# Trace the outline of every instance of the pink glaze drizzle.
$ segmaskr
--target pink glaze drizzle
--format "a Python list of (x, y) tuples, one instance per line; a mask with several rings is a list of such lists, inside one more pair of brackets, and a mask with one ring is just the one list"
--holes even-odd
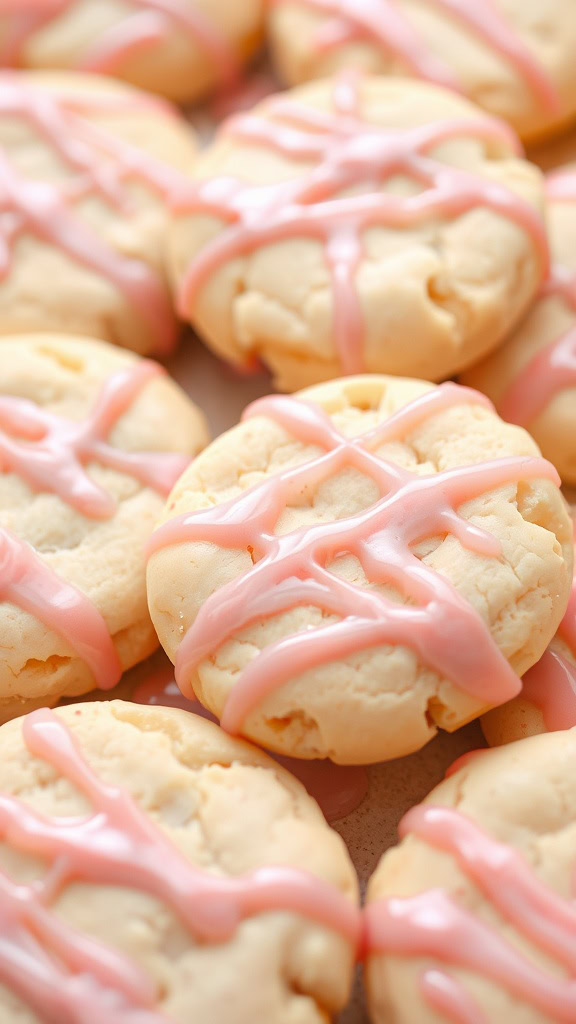
[[(574, 944), (576, 929), (576, 905), (560, 896), (539, 879), (519, 852), (484, 833), (475, 823), (451, 808), (422, 805), (408, 812), (400, 826), (401, 837), (410, 834), (453, 857), (459, 868), (480, 891), (496, 912), (512, 925), (519, 934), (546, 955), (553, 958), (570, 976), (548, 973), (481, 919), (459, 905), (456, 898), (444, 890), (429, 890), (407, 899), (391, 898), (375, 902), (366, 909), (367, 943), (371, 953), (407, 957), (431, 957), (445, 965), (473, 972), (502, 986), (510, 995), (556, 1021), (571, 1024), (576, 1018), (576, 950)], [(470, 1003), (464, 1016), (461, 992), (449, 994), (449, 988), (445, 986), (446, 1004), (443, 1010), (444, 1018), (463, 1024), (479, 1024), (485, 1020), (479, 1006), (475, 1017)], [(441, 1013), (441, 1004), (432, 1002), (433, 1007)], [(431, 994), (424, 989), (425, 999)]]
[(107, 627), (100, 613), (85, 595), (50, 569), (32, 548), (4, 529), (0, 527), (0, 600), (14, 605), (34, 616), (48, 628), (63, 638), (86, 663), (92, 672), (96, 685), (101, 689), (111, 689), (119, 680), (122, 669)]
[(358, 944), (360, 917), (354, 905), (330, 885), (300, 870), (278, 867), (262, 868), (241, 876), (226, 877), (205, 872), (189, 862), (124, 790), (103, 783), (91, 770), (65, 725), (49, 710), (41, 710), (23, 719), (23, 735), (30, 753), (48, 763), (91, 801), (92, 812), (81, 817), (45, 818), (14, 796), (0, 795), (0, 833), (13, 850), (40, 858), (48, 864), (42, 881), (17, 886), (0, 870), (0, 979), (51, 1024), (102, 1024), (103, 1019), (114, 1024), (159, 1024), (165, 1020), (158, 1007), (159, 995), (140, 969), (121, 955), (74, 931), (51, 908), (69, 882), (123, 887), (148, 893), (170, 908), (197, 942), (223, 942), (231, 938), (243, 920), (257, 914), (282, 910), (299, 914), (341, 934), (349, 943)]
[(78, 97), (35, 87), (13, 72), (0, 73), (0, 116), (25, 119), (71, 172), (69, 178), (61, 183), (31, 180), (22, 176), (4, 155), (0, 155), (0, 199), (3, 215), (0, 233), (0, 282), (9, 273), (18, 239), (30, 233), (47, 244), (62, 250), (70, 259), (109, 281), (125, 298), (154, 336), (158, 352), (168, 352), (174, 344), (176, 330), (171, 300), (164, 279), (145, 262), (123, 255), (99, 237), (75, 211), (73, 204), (94, 196), (128, 219), (134, 210), (124, 182), (129, 179), (139, 179), (166, 202), (172, 202), (189, 185), (184, 177), (140, 150), (114, 137), (100, 126), (91, 123), (83, 116), (84, 112), (140, 110), (149, 103), (144, 97)]
[(85, 420), (78, 422), (49, 413), (28, 400), (11, 396), (0, 396), (0, 472), (16, 472), (35, 489), (54, 493), (89, 518), (108, 518), (115, 512), (115, 501), (86, 473), (85, 465), (94, 462), (132, 476), (166, 497), (191, 460), (186, 455), (164, 452), (128, 452), (111, 446), (106, 439), (111, 430), (150, 381), (164, 372), (161, 367), (151, 361), (143, 361), (113, 375), (105, 383), (90, 415)]
[[(254, 564), (241, 576), (219, 589), (205, 603), (179, 646), (175, 676), (184, 694), (192, 696), (192, 681), (199, 664), (249, 624), (299, 606), (315, 606), (338, 618), (337, 622), (288, 636), (264, 649), (243, 670), (229, 696), (221, 718), (222, 726), (235, 734), (241, 730), (245, 719), (267, 696), (302, 673), (373, 647), (389, 644), (407, 646), (431, 669), (485, 704), (499, 704), (518, 694), (521, 683), (499, 650), (481, 618), (448, 581), (428, 567), (411, 549), (427, 538), (451, 536), (479, 555), (499, 558), (502, 549), (496, 539), (458, 514), (460, 506), (490, 490), (521, 480), (544, 478), (560, 483), (553, 467), (542, 459), (512, 458), (426, 475), (415, 474), (374, 453), (385, 443), (404, 438), (432, 415), (463, 403), (489, 404), (483, 395), (449, 384), (431, 390), (361, 437), (345, 439), (322, 409), (299, 399), (274, 396), (255, 402), (244, 417), (264, 416), (281, 426), (291, 438), (321, 450), (313, 459), (270, 477), (223, 504), (172, 519), (153, 535), (150, 552), (181, 543), (208, 542), (225, 548), (250, 550)], [(331, 523), (317, 523), (278, 537), (274, 529), (285, 507), (350, 466), (376, 482), (382, 496), (366, 510)], [(409, 603), (396, 603), (375, 590), (354, 586), (329, 567), (339, 555), (349, 553), (359, 559), (369, 582), (394, 586)]]
[[(340, 820), (355, 811), (365, 798), (368, 788), (368, 775), (363, 767), (337, 765), (328, 760), (316, 760), (306, 761), (270, 753), (271, 757), (298, 778), (318, 804), (329, 822)], [(136, 688), (130, 697), (133, 702), (146, 705), (176, 707), (217, 723), (217, 719), (195, 699), (191, 700), (183, 696), (175, 680), (172, 666), (155, 673)]]
[[(499, 411), (506, 420), (528, 427), (558, 394), (568, 388), (576, 388), (576, 325), (537, 352), (510, 384), (498, 405)], [(576, 317), (576, 272), (556, 263), (542, 289), (542, 298), (558, 297)], [(564, 170), (549, 175), (547, 181), (547, 194), (550, 202), (576, 202), (576, 170)]]
[(549, 648), (537, 664), (523, 676), (521, 696), (541, 711), (547, 731), (552, 731), (568, 729), (576, 725), (576, 666), (568, 661), (558, 650)]
[[(217, 25), (189, 0), (126, 0), (135, 9), (107, 31), (87, 51), (77, 65), (80, 69), (106, 74), (118, 72), (134, 55), (162, 43), (174, 33), (185, 36), (195, 48), (200, 46), (223, 87), (231, 90), (240, 80), (240, 62), (232, 45)], [(7, 38), (0, 52), (0, 62), (3, 66), (16, 67), (25, 65), (25, 51), (34, 36), (52, 21), (64, 16), (78, 0), (0, 0), (0, 16), (12, 18), (5, 31)]]
[[(529, 205), (503, 186), (435, 160), (430, 151), (448, 139), (470, 137), (514, 147), (518, 141), (504, 124), (490, 119), (441, 121), (403, 131), (390, 131), (361, 119), (361, 78), (346, 74), (337, 78), (333, 93), (333, 114), (278, 96), (264, 104), (261, 111), (232, 118), (224, 128), (226, 134), (245, 143), (277, 151), (291, 161), (305, 163), (301, 176), (272, 185), (252, 186), (230, 177), (213, 178), (197, 184), (196, 189), (176, 204), (180, 213), (211, 215), (224, 222), (223, 230), (195, 255), (183, 279), (178, 300), (181, 315), (190, 316), (208, 279), (229, 261), (249, 255), (261, 247), (300, 237), (312, 239), (323, 245), (332, 288), (334, 341), (343, 371), (349, 374), (364, 370), (365, 324), (355, 278), (364, 253), (363, 234), (372, 227), (400, 228), (433, 220), (438, 216), (455, 218), (483, 205), (514, 222), (533, 239), (542, 260), (543, 274), (547, 273), (547, 244), (541, 220)], [(404, 175), (423, 187), (421, 193), (405, 196), (379, 189), (396, 175)], [(352, 188), (356, 194), (341, 195)]]
[[(318, 31), (315, 42), (319, 51), (328, 51), (357, 40), (369, 40), (400, 57), (410, 70), (420, 77), (452, 89), (459, 90), (459, 83), (451, 70), (427, 46), (395, 0), (298, 0), (302, 4), (330, 17)], [(490, 0), (473, 3), (468, 0), (428, 0), (429, 4), (460, 22), (509, 62), (540, 104), (543, 110), (555, 114), (560, 108), (560, 98), (551, 77)], [(285, 0), (270, 0), (277, 5)]]

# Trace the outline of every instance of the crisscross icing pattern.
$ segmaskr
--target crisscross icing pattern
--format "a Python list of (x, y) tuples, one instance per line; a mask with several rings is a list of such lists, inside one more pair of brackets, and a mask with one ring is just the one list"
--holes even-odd
[(157, 363), (142, 361), (113, 375), (106, 381), (90, 415), (82, 421), (69, 420), (46, 411), (28, 400), (8, 395), (0, 396), (0, 472), (16, 472), (36, 490), (53, 492), (86, 516), (94, 518), (108, 518), (114, 513), (116, 505), (111, 496), (92, 480), (84, 468), (87, 463), (94, 462), (132, 476), (166, 497), (189, 463), (189, 457), (178, 453), (160, 452), (128, 452), (110, 445), (107, 438), (112, 429), (149, 382), (164, 372)]
[[(205, 603), (179, 646), (175, 675), (184, 694), (192, 695), (192, 680), (199, 664), (247, 625), (298, 606), (317, 606), (339, 621), (289, 636), (263, 650), (244, 668), (227, 701), (221, 720), (226, 730), (239, 732), (245, 719), (267, 695), (309, 669), (382, 644), (403, 645), (414, 651), (424, 664), (486, 704), (500, 704), (518, 693), (521, 683), (497, 647), (483, 621), (447, 580), (433, 571), (413, 553), (413, 547), (425, 539), (452, 535), (465, 547), (485, 556), (499, 557), (499, 541), (465, 519), (457, 510), (467, 501), (509, 483), (545, 477), (560, 485), (555, 469), (541, 458), (511, 458), (420, 476), (378, 456), (375, 450), (389, 441), (404, 438), (430, 416), (461, 403), (491, 404), (476, 392), (449, 384), (430, 390), (360, 438), (344, 438), (321, 408), (296, 398), (274, 396), (257, 401), (247, 411), (245, 417), (265, 416), (281, 426), (294, 440), (320, 448), (320, 454), (309, 462), (276, 474), (224, 504), (177, 518), (164, 524), (151, 539), (151, 552), (173, 544), (207, 541), (224, 548), (251, 550), (255, 564), (243, 575), (216, 591)], [(321, 522), (278, 536), (274, 527), (287, 504), (349, 466), (375, 480), (382, 496), (366, 510), (332, 523)], [(355, 586), (329, 567), (341, 553), (357, 556), (370, 583), (394, 586), (408, 603), (398, 604), (373, 589)]]
[[(408, 898), (390, 898), (372, 903), (365, 909), (368, 951), (398, 957), (433, 958), (445, 965), (473, 972), (502, 987), (513, 997), (548, 1019), (568, 1024), (576, 1020), (576, 905), (563, 899), (540, 879), (517, 850), (492, 838), (463, 814), (450, 808), (422, 805), (409, 811), (400, 825), (400, 836), (411, 835), (452, 856), (461, 870), (502, 918), (514, 927), (518, 934), (558, 964), (558, 971), (547, 971), (473, 912), (460, 905), (456, 897), (442, 889), (430, 890)], [(425, 969), (420, 980), (423, 998), (451, 1024), (485, 1024), (487, 1016), (462, 985), (443, 970)]]
[[(357, 40), (368, 40), (401, 58), (417, 76), (458, 91), (461, 85), (450, 69), (424, 42), (397, 0), (295, 0), (301, 4), (329, 17), (315, 35), (315, 44), (318, 52), (327, 52)], [(501, 14), (492, 0), (482, 0), (478, 3), (467, 0), (427, 0), (430, 7), (452, 17), (508, 61), (544, 110), (554, 114), (560, 110), (560, 97), (552, 80), (547, 71)], [(270, 0), (273, 5), (283, 5), (287, 0)]]
[(170, 295), (162, 276), (144, 261), (129, 257), (114, 249), (93, 230), (75, 207), (81, 200), (95, 196), (128, 219), (136, 212), (125, 183), (132, 179), (140, 180), (167, 203), (188, 187), (188, 181), (176, 171), (92, 123), (84, 115), (100, 111), (137, 112), (147, 108), (166, 110), (167, 117), (172, 115), (159, 101), (138, 95), (76, 96), (37, 87), (14, 72), (1, 72), (0, 77), (0, 116), (21, 118), (28, 122), (70, 171), (69, 177), (61, 182), (28, 179), (12, 164), (5, 149), (0, 156), (0, 283), (10, 273), (17, 241), (24, 235), (33, 235), (43, 242), (62, 250), (70, 259), (109, 281), (124, 297), (152, 334), (159, 352), (169, 352), (175, 339), (176, 329)]
[[(519, 373), (499, 402), (499, 410), (505, 419), (528, 427), (559, 392), (569, 388), (576, 388), (576, 323), (572, 328), (538, 352)], [(542, 292), (542, 297), (558, 296), (576, 317), (576, 273), (561, 264), (555, 264)], [(576, 170), (570, 169), (550, 174), (547, 181), (547, 193), (550, 202), (576, 202)]]
[[(234, 139), (272, 149), (303, 165), (302, 175), (276, 184), (254, 186), (226, 176), (209, 179), (179, 197), (175, 205), (180, 213), (214, 215), (224, 223), (221, 232), (198, 251), (185, 273), (179, 292), (179, 308), (184, 317), (192, 314), (204, 285), (227, 261), (248, 255), (266, 245), (301, 237), (322, 243), (332, 286), (334, 342), (344, 373), (361, 372), (364, 367), (365, 325), (355, 278), (364, 253), (363, 234), (371, 227), (401, 228), (433, 221), (437, 217), (454, 218), (483, 205), (515, 223), (533, 239), (541, 260), (543, 275), (547, 270), (547, 244), (541, 219), (530, 206), (507, 188), (462, 169), (439, 162), (430, 152), (446, 140), (460, 137), (475, 138), (514, 149), (519, 142), (504, 124), (486, 117), (476, 120), (444, 120), (403, 131), (390, 131), (362, 119), (360, 77), (344, 74), (336, 79), (333, 94), (334, 112), (326, 112), (278, 95), (263, 105), (258, 112), (237, 116), (225, 124), (223, 131)], [(381, 190), (383, 185), (400, 174), (420, 185), (422, 190), (409, 196)], [(354, 195), (342, 195), (353, 188)]]
[(64, 639), (86, 663), (92, 672), (96, 686), (104, 690), (112, 688), (119, 681), (122, 669), (108, 629), (100, 612), (82, 592), (61, 578), (35, 553), (34, 549), (6, 530), (0, 527), (0, 601), (10, 603), (33, 616)]
[[(219, 27), (191, 0), (126, 0), (134, 10), (110, 28), (88, 48), (79, 62), (78, 69), (111, 75), (121, 70), (124, 64), (132, 58), (162, 42), (176, 31), (205, 53), (224, 88), (231, 88), (238, 82), (240, 75), (240, 64), (233, 47)], [(25, 50), (35, 34), (78, 4), (78, 0), (0, 0), (0, 15), (11, 16), (12, 21), (7, 27), (5, 39), (0, 52), (0, 63), (6, 67), (18, 67), (25, 64)]]
[(148, 977), (130, 960), (69, 927), (50, 907), (69, 882), (123, 887), (148, 893), (171, 909), (196, 941), (215, 944), (230, 939), (242, 921), (254, 915), (281, 910), (300, 915), (344, 936), (353, 946), (359, 941), (360, 917), (354, 905), (328, 883), (297, 869), (277, 867), (263, 868), (232, 878), (204, 871), (188, 861), (132, 799), (128, 792), (104, 783), (93, 773), (63, 722), (46, 709), (25, 717), (22, 728), (28, 751), (49, 764), (89, 799), (93, 811), (81, 818), (45, 818), (17, 798), (0, 794), (0, 836), (13, 850), (42, 859), (48, 865), (45, 876), (30, 884), (16, 884), (0, 869), (0, 979), (50, 1024), (162, 1024), (166, 1019), (158, 1008), (159, 996)]

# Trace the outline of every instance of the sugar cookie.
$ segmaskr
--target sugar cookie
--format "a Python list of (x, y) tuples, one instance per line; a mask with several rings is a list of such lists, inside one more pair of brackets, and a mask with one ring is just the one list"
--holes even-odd
[(218, 727), (179, 710), (143, 708), (117, 701), (35, 712), (0, 729), (0, 802), (3, 840), (0, 873), (0, 1014), (3, 1024), (39, 1021), (152, 1024), (227, 1023), (244, 1024), (257, 1020), (272, 1024), (322, 1024), (347, 1001), (360, 922), (355, 874), (342, 841), (328, 826), (299, 783), (257, 750), (226, 736)]
[(161, 367), (101, 342), (80, 338), (40, 335), (0, 340), (0, 721), (39, 705), (54, 704), (60, 697), (114, 686), (122, 670), (145, 658), (158, 644), (147, 610), (144, 571), (144, 548), (172, 485), (208, 438), (203, 417)]
[(422, 747), (440, 727), (451, 730), (520, 692), (520, 674), (540, 658), (566, 610), (572, 576), (572, 529), (555, 473), (525, 432), (501, 422), (483, 396), (452, 384), (435, 387), (421, 381), (373, 376), (345, 379), (306, 390), (296, 397), (271, 396), (250, 406), (241, 425), (219, 438), (198, 457), (171, 494), (161, 526), (152, 539), (148, 576), (149, 607), (161, 642), (176, 667), (176, 678), (185, 695), (195, 694), (231, 732), (241, 733), (276, 751), (306, 758), (328, 756), (340, 763), (370, 763), (402, 755)]
[(491, 113), (508, 120), (526, 139), (541, 136), (557, 130), (576, 115), (576, 69), (572, 57), (576, 44), (576, 19), (572, 0), (444, 0), (425, 0), (415, 4), (409, 0), (271, 0), (270, 29), (277, 64), (285, 80), (292, 85), (333, 73), (336, 69), (355, 67), (372, 73), (409, 74), (461, 92)]

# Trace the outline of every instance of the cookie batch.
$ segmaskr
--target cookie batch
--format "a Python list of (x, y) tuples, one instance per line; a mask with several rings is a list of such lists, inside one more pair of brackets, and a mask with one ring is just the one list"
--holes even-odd
[(117, 0), (9, 0), (0, 6), (0, 1016), (2, 1024), (249, 1024), (572, 1024), (576, 1019), (574, 840), (576, 832), (576, 491), (576, 138), (576, 12), (570, 0)]

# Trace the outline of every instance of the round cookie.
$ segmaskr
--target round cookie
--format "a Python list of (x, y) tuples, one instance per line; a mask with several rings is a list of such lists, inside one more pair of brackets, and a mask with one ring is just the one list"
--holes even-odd
[(564, 480), (573, 485), (576, 481), (576, 164), (549, 175), (547, 181), (549, 224), (553, 260), (551, 272), (536, 303), (517, 329), (502, 347), (463, 375), (464, 382), (485, 392), (495, 403), (502, 416), (529, 429), (546, 457), (553, 462)]
[(229, 731), (250, 737), (272, 750), (304, 758), (327, 757), (339, 763), (371, 763), (399, 756), (423, 747), (439, 727), (452, 730), (520, 692), (519, 676), (539, 659), (565, 612), (572, 575), (572, 530), (556, 475), (524, 431), (501, 422), (483, 396), (452, 384), (435, 387), (422, 381), (370, 376), (339, 380), (307, 390), (296, 397), (271, 396), (249, 407), (241, 424), (211, 444), (177, 483), (151, 544), (148, 577), (149, 608), (161, 642), (176, 667), (176, 678), (185, 695), (195, 694)]
[(155, 98), (100, 77), (56, 72), (0, 72), (0, 179), (3, 197), (2, 252), (0, 263), (0, 335), (50, 330), (99, 337), (142, 353), (166, 354), (177, 339), (178, 327), (166, 275), (164, 246), (170, 204), (189, 181), (188, 175), (197, 154), (192, 130), (166, 105)]
[(446, 1022), (508, 1021), (512, 1024), (546, 1024), (553, 1021), (572, 1021), (576, 1013), (573, 936), (576, 927), (574, 857), (576, 834), (576, 730), (533, 737), (469, 759), (419, 805), (408, 812), (400, 826), (401, 844), (385, 854), (369, 884), (366, 917), (367, 981), (368, 1001), (373, 1024), (442, 1024)]
[(257, 50), (264, 29), (264, 0), (153, 0), (116, 0), (108, 4), (100, 0), (17, 0), (0, 18), (0, 65), (36, 69), (65, 68), (110, 75), (178, 102), (189, 102), (218, 87), (229, 91), (239, 84), (243, 65)]
[[(482, 728), (488, 742), (492, 745), (498, 745), (541, 733), (576, 727), (576, 581), (575, 577), (567, 610), (556, 635), (541, 659), (524, 677), (521, 693), (510, 702), (487, 713), (482, 720)], [(576, 512), (576, 508), (572, 507), (573, 519)]]
[(0, 909), (3, 921), (0, 969), (0, 1016), (4, 1024), (36, 1024), (42, 1021), (137, 1021), (143, 1024), (186, 1024), (193, 1020), (223, 1024), (233, 1018), (235, 1024), (261, 1020), (271, 1024), (322, 1024), (347, 1001), (360, 926), (356, 878), (342, 840), (328, 826), (300, 784), (256, 749), (228, 738), (217, 726), (175, 709), (150, 709), (117, 701), (35, 712), (0, 729), (0, 780), (3, 838), (0, 850)]
[(572, 0), (425, 0), (417, 5), (408, 0), (271, 0), (270, 33), (277, 67), (286, 81), (293, 85), (352, 67), (374, 74), (405, 74), (431, 81), (466, 95), (485, 110), (509, 121), (524, 138), (534, 138), (556, 131), (576, 116), (576, 71), (572, 57), (576, 43), (576, 21)]
[(385, 372), (441, 381), (496, 347), (526, 309), (539, 288), (547, 260), (547, 246), (538, 212), (542, 198), (540, 173), (517, 157), (516, 141), (503, 124), (488, 118), (460, 97), (425, 83), (380, 78), (366, 79), (345, 75), (270, 98), (251, 112), (229, 120), (196, 163), (197, 187), (179, 206), (171, 242), (172, 268), (180, 312), (223, 358), (246, 368), (258, 358), (272, 370), (278, 389), (289, 391), (346, 373)]
[(143, 551), (171, 487), (208, 438), (203, 416), (158, 365), (98, 341), (46, 335), (5, 339), (1, 342), (0, 389), (0, 722), (32, 707), (55, 703), (61, 697), (114, 686), (122, 670), (145, 658), (157, 647), (157, 639), (147, 611)]

